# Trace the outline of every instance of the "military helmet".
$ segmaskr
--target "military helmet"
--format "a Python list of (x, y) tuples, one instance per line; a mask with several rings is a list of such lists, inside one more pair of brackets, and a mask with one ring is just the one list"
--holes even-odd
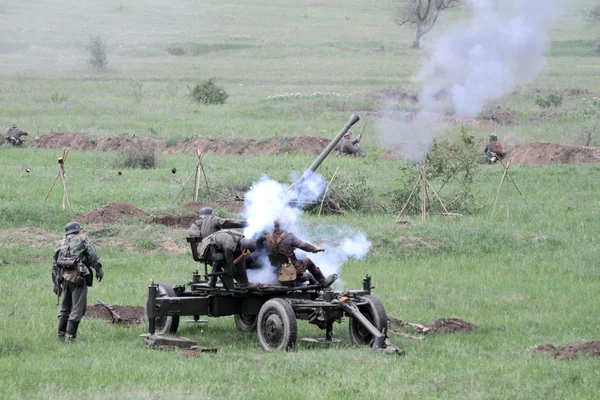
[(80, 223), (76, 222), (69, 222), (65, 227), (65, 234), (71, 234), (75, 233), (80, 232), (82, 228), (81, 227)]
[(493, 134), (492, 133), (489, 137), (491, 141), (497, 141), (498, 139), (497, 135)]
[(213, 215), (213, 209), (209, 207), (204, 207), (199, 210), (199, 215), (202, 216), (206, 216)]
[(242, 250), (246, 250), (255, 251), (257, 247), (256, 242), (257, 241), (251, 240), (253, 239), (243, 237), (240, 241), (240, 247)]

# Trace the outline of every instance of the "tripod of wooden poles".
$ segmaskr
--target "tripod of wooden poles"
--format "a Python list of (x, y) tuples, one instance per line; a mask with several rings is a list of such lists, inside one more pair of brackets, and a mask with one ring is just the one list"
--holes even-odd
[(506, 194), (506, 218), (508, 219), (510, 218), (509, 207), (509, 186), (511, 186), (507, 183), (506, 177), (508, 177), (517, 191), (522, 198), (523, 195), (521, 191), (520, 191), (513, 178), (509, 171), (510, 166), (511, 162), (510, 160), (505, 164), (499, 159), (500, 162), (504, 168), (504, 171), (498, 187), (496, 195), (493, 204), (492, 212), (491, 217), (493, 217), (496, 210), (496, 206), (503, 184), (505, 184)]
[(57, 161), (59, 165), (59, 170), (57, 175), (45, 198), (44, 199), (44, 203), (47, 200), (59, 178), (61, 178), (63, 190), (62, 205), (63, 210), (68, 206), (69, 210), (73, 211), (68, 197), (66, 177), (65, 167), (65, 163), (68, 155), (69, 149), (65, 148), (63, 151), (63, 155), (58, 157)]
[(169, 206), (171, 206), (183, 192), (186, 186), (194, 176), (194, 190), (193, 188), (194, 196), (194, 201), (198, 202), (199, 193), (201, 177), (200, 174), (204, 177), (205, 185), (210, 196), (210, 191), (208, 181), (203, 167), (202, 160), (204, 154), (201, 153), (199, 149), (196, 149), (197, 161), (196, 165), (187, 179), (184, 183), (181, 189), (176, 196), (172, 201)]

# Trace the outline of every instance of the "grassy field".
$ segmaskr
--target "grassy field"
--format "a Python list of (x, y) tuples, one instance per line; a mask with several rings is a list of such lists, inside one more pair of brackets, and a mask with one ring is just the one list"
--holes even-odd
[[(600, 212), (598, 166), (511, 166), (512, 175), (524, 195), (521, 199), (510, 186), (510, 218), (506, 218), (506, 199), (503, 191), (493, 218), (491, 208), (502, 173), (501, 166), (478, 166), (473, 191), (480, 207), (474, 215), (456, 219), (431, 215), (425, 225), (414, 215), (409, 226), (395, 225), (395, 213), (373, 212), (343, 217), (306, 215), (305, 225), (318, 233), (337, 226), (364, 232), (373, 244), (366, 260), (345, 263), (341, 276), (347, 289), (359, 288), (364, 274), (370, 274), (389, 315), (411, 322), (428, 323), (443, 317), (458, 317), (479, 326), (473, 333), (431, 336), (421, 341), (394, 336), (390, 340), (407, 351), (404, 358), (392, 358), (350, 346), (347, 323), (335, 326), (334, 335), (344, 342), (331, 350), (300, 342), (292, 353), (263, 353), (255, 334), (236, 331), (232, 318), (211, 319), (207, 325), (183, 325), (178, 334), (218, 348), (218, 354), (184, 359), (175, 352), (148, 350), (140, 339), (144, 326), (122, 327), (86, 317), (79, 333), (84, 345), (65, 346), (55, 341), (57, 307), (50, 286), (50, 259), (54, 242), (62, 236), (64, 224), (77, 215), (113, 202), (128, 202), (150, 214), (182, 211), (169, 205), (196, 161), (194, 155), (160, 155), (156, 169), (126, 170), (118, 177), (113, 152), (70, 151), (67, 172), (72, 213), (61, 210), (61, 188), (57, 186), (46, 203), (42, 202), (57, 172), (56, 150), (0, 148), (0, 397), (13, 399), (136, 398), (291, 398), (295, 399), (438, 398), (592, 399), (598, 396), (600, 377), (598, 359), (583, 355), (578, 360), (562, 360), (527, 352), (539, 344), (569, 345), (598, 339), (598, 320)], [(370, 124), (364, 144), (374, 152), (380, 142), (375, 128), (383, 90), (393, 88), (417, 95), (419, 87), (412, 79), (444, 28), (467, 17), (466, 9), (453, 9), (424, 40), (424, 50), (412, 50), (413, 31), (395, 26), (384, 1), (253, 1), (123, 3), (116, 1), (53, 4), (26, 0), (16, 4), (0, 3), (0, 127), (14, 122), (36, 135), (63, 130), (108, 134), (123, 133), (172, 139), (197, 136), (258, 138), (303, 135), (332, 137), (354, 111)], [(584, 11), (593, 1), (574, 1), (551, 33), (547, 64), (540, 76), (489, 105), (510, 111), (520, 124), (497, 126), (508, 145), (539, 140), (579, 145), (583, 127), (594, 123), (600, 82), (598, 78), (597, 27), (584, 21)], [(187, 283), (195, 266), (185, 247), (184, 231), (138, 220), (83, 226), (98, 248), (107, 276), (89, 290), (89, 304), (101, 299), (112, 304), (142, 305), (150, 282)], [(247, 186), (265, 174), (287, 184), (293, 171), (302, 171), (314, 158), (306, 155), (260, 156), (206, 155), (205, 162), (211, 185), (222, 194), (234, 186)], [(365, 159), (328, 158), (319, 170), (330, 177), (338, 166), (344, 180), (363, 173), (374, 200), (383, 201), (396, 179), (399, 162), (372, 154)], [(214, 75), (230, 96), (225, 106), (206, 107), (190, 103), (186, 88)], [(109, 71), (95, 74), (87, 64), (87, 37), (98, 34), (107, 39)], [(544, 110), (535, 104), (537, 94), (562, 93), (563, 106)], [(299, 336), (319, 336), (321, 331), (300, 321)], [(143, 84), (143, 97), (138, 104), (132, 91), (137, 82)], [(490, 129), (476, 127), (472, 131), (482, 140)], [(182, 57), (168, 54), (171, 46), (184, 48)], [(53, 94), (68, 96), (64, 103), (53, 102)]]

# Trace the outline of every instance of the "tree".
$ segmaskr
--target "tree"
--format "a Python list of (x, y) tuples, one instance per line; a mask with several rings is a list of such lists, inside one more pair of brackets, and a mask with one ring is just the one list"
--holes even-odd
[(413, 48), (420, 48), (420, 38), (433, 29), (441, 12), (446, 9), (451, 8), (459, 4), (460, 0), (394, 0), (393, 5), (396, 24), (400, 26), (409, 23), (416, 26), (416, 35), (413, 44)]

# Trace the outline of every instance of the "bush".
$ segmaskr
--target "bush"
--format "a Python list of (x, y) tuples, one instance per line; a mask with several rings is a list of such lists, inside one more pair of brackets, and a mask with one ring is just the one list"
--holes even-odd
[(223, 87), (215, 85), (215, 78), (211, 78), (201, 83), (196, 85), (192, 88), (188, 87), (189, 91), (188, 97), (190, 97), (195, 102), (209, 105), (210, 104), (224, 104), (228, 96)]
[(132, 168), (151, 169), (156, 167), (156, 153), (154, 147), (138, 145), (140, 146), (130, 146), (118, 151), (115, 163), (115, 167), (120, 168)]
[(535, 102), (539, 107), (546, 108), (557, 107), (561, 105), (563, 101), (563, 99), (562, 95), (554, 94), (550, 94), (546, 97), (544, 97), (540, 95), (537, 95)]
[(90, 53), (90, 57), (89, 62), (95, 71), (105, 71), (107, 66), (108, 62), (106, 54), (106, 40), (104, 40), (98, 35), (94, 36), (91, 36), (89, 42), (88, 46), (88, 50)]
[(51, 101), (56, 104), (64, 104), (68, 102), (69, 98), (69, 96), (65, 93), (64, 93), (56, 91), (52, 93), (51, 97)]
[(185, 54), (185, 51), (183, 47), (176, 45), (171, 45), (166, 49), (167, 53), (168, 53), (175, 56), (181, 56)]

